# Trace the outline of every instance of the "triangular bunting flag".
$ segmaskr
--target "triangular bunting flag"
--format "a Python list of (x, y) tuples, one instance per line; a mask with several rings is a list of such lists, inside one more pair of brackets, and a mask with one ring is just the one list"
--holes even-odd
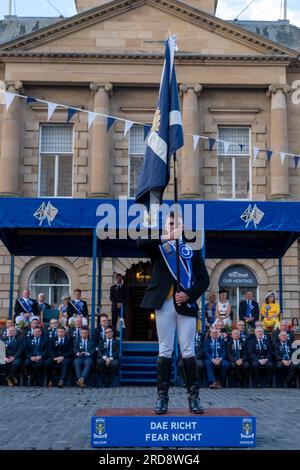
[(27, 97), (27, 101), (26, 99), (27, 104), (34, 103), (32, 102), (37, 102), (37, 99), (36, 99), (32, 97)]
[(124, 136), (125, 138), (128, 132), (134, 124), (134, 122), (127, 120), (125, 122), (124, 132)]
[(77, 109), (72, 108), (68, 108), (67, 121), (67, 122), (71, 122), (70, 121), (75, 114), (77, 113)]
[(88, 128), (89, 130), (95, 120), (97, 116), (97, 113), (92, 112), (88, 112)]
[(197, 147), (201, 137), (198, 135), (194, 135), (193, 133), (193, 145), (194, 151), (195, 151)]
[(107, 117), (107, 132), (108, 132), (116, 120), (116, 119), (111, 117)]
[(48, 107), (48, 121), (50, 120), (54, 113), (58, 105), (56, 103), (48, 102), (47, 101)]
[(223, 143), (224, 145), (224, 149), (225, 155), (227, 155), (229, 148), (231, 144), (232, 143), (224, 141)]
[(144, 125), (144, 139), (145, 141), (151, 129), (151, 126), (149, 125)]
[(242, 153), (245, 146), (244, 144), (239, 144), (240, 149), (241, 153)]
[(270, 160), (273, 154), (273, 151), (271, 150), (267, 150), (267, 158), (269, 163), (270, 161)]
[(280, 157), (282, 166), (284, 163), (284, 162), (286, 155), (284, 152), (280, 152)]
[(16, 95), (14, 93), (6, 92), (5, 93), (5, 99), (6, 107), (6, 111), (8, 111)]
[(260, 149), (258, 147), (254, 147), (253, 150), (253, 154), (254, 160), (256, 160), (258, 156)]
[(300, 158), (300, 156), (296, 156), (295, 154), (294, 159), (295, 165), (295, 169), (297, 169)]
[(210, 138), (208, 139), (209, 147), (209, 152), (211, 152), (215, 144), (216, 140), (217, 139)]

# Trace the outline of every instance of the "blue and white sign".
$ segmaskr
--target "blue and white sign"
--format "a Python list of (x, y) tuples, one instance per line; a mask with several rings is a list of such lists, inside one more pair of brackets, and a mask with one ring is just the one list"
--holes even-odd
[(184, 417), (180, 416), (108, 416), (102, 417), (92, 417), (91, 430), (91, 446), (96, 448), (115, 447), (256, 447), (256, 417), (230, 416), (188, 416)]

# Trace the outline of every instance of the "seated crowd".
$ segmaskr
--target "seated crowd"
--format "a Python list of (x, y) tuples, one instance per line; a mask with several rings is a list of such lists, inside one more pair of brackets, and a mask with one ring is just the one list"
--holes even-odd
[(83, 316), (77, 315), (74, 319), (74, 326), (70, 327), (60, 324), (57, 319), (51, 319), (48, 328), (42, 328), (39, 317), (33, 317), (26, 328), (22, 330), (16, 328), (12, 320), (7, 320), (5, 327), (0, 332), (0, 339), (4, 344), (4, 359), (0, 365), (0, 374), (6, 377), (7, 385), (12, 386), (17, 385), (17, 378), (22, 370), (27, 378), (27, 385), (34, 385), (38, 376), (44, 373), (47, 378), (48, 387), (52, 387), (56, 376), (58, 387), (65, 386), (73, 365), (76, 376), (76, 382), (81, 388), (85, 388), (90, 374), (95, 370), (100, 380), (100, 386), (107, 387), (111, 386), (114, 378), (118, 372), (119, 366), (119, 340), (115, 338), (112, 328), (109, 324), (107, 315), (103, 313), (100, 317), (100, 324), (92, 336), (88, 327), (83, 325)]
[[(249, 375), (251, 374), (253, 387), (272, 387), (272, 378), (275, 373), (277, 386), (286, 386), (296, 384), (295, 380), (300, 374), (300, 365), (293, 364), (292, 356), (296, 348), (293, 349), (294, 334), (288, 330), (288, 323), (283, 319), (278, 328), (272, 335), (265, 333), (260, 321), (256, 321), (254, 332), (250, 334), (245, 331), (245, 321), (238, 321), (230, 333), (224, 330), (224, 322), (220, 319), (215, 326), (211, 326), (205, 337), (198, 331), (195, 338), (195, 349), (198, 371), (203, 383), (207, 383), (210, 388), (217, 389), (225, 386), (228, 374), (235, 378), (235, 383), (241, 387), (249, 387)], [(182, 371), (181, 362), (178, 369)]]
[[(116, 336), (116, 329), (110, 326), (107, 314), (101, 314), (99, 327), (92, 334), (88, 327), (86, 302), (81, 299), (81, 291), (77, 288), (74, 292), (74, 299), (65, 295), (61, 306), (59, 319), (52, 318), (46, 328), (41, 322), (43, 310), (50, 307), (45, 301), (45, 294), (39, 294), (37, 301), (30, 298), (30, 290), (25, 290), (20, 298), (16, 300), (14, 320), (7, 320), (5, 325), (0, 331), (0, 379), (5, 377), (9, 386), (15, 386), (22, 371), (29, 385), (33, 385), (41, 375), (45, 375), (49, 388), (56, 383), (60, 388), (66, 384), (71, 372), (76, 375), (76, 383), (81, 388), (85, 388), (91, 375), (98, 377), (98, 385), (105, 387), (110, 387), (119, 370), (120, 343)], [(273, 314), (267, 315), (270, 310), (278, 312), (278, 307), (265, 308), (276, 300), (274, 294), (270, 292), (262, 309), (267, 314), (259, 320), (260, 309), (251, 291), (246, 292), (245, 299), (239, 306), (239, 320), (234, 324), (231, 318), (231, 308), (225, 291), (220, 291), (220, 302), (216, 303), (216, 294), (209, 294), (208, 302), (205, 306), (206, 334), (197, 331), (195, 338), (195, 355), (202, 384), (207, 384), (210, 388), (217, 389), (228, 383), (227, 377), (235, 377), (237, 385), (243, 387), (249, 387), (249, 376), (252, 380), (252, 386), (271, 386), (274, 373), (278, 387), (297, 383), (296, 379), (300, 374), (300, 366), (293, 363), (292, 359), (293, 353), (294, 332), (298, 331), (296, 321), (290, 328), (286, 320), (280, 321), (278, 314), (271, 330), (268, 321), (275, 318)], [(178, 368), (181, 375), (183, 374), (182, 360), (179, 360)]]

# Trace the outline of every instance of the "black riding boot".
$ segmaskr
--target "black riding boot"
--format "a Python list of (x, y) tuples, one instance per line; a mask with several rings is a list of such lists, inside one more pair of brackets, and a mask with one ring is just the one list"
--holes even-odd
[(195, 357), (190, 357), (188, 358), (183, 358), (184, 370), (186, 381), (188, 396), (189, 408), (192, 413), (199, 414), (204, 414), (204, 409), (200, 402), (199, 393), (199, 381), (198, 374), (197, 365)]
[(158, 396), (155, 408), (155, 414), (163, 414), (167, 413), (168, 409), (168, 393), (170, 381), (171, 367), (171, 363), (172, 359), (170, 358), (158, 356), (157, 361), (157, 384)]

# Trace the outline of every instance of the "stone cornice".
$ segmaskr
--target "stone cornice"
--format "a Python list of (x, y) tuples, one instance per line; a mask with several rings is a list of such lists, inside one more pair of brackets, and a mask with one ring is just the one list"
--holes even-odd
[[(78, 53), (58, 52), (12, 51), (0, 51), (0, 60), (3, 62), (41, 62), (54, 63), (63, 62), (76, 63), (80, 62), (103, 63), (124, 63), (128, 64), (135, 63), (142, 63), (161, 64), (163, 60), (163, 55), (158, 53), (108, 52), (94, 53), (76, 52)], [(239, 64), (244, 65), (261, 65), (265, 64), (287, 66), (292, 63), (290, 56), (276, 55), (265, 56), (261, 55), (254, 56), (252, 55), (214, 55), (187, 53), (177, 53), (175, 60), (177, 64), (201, 64), (220, 65), (224, 64), (229, 65), (235, 65)]]
[(8, 51), (17, 50), (27, 50), (31, 48), (37, 47), (45, 43), (62, 37), (100, 21), (103, 21), (145, 4), (150, 5), (180, 18), (183, 20), (243, 44), (261, 53), (269, 55), (286, 55), (292, 58), (298, 56), (298, 52), (278, 44), (246, 30), (234, 24), (222, 20), (192, 7), (184, 3), (177, 0), (115, 0), (61, 21), (50, 26), (3, 44), (0, 49)]

